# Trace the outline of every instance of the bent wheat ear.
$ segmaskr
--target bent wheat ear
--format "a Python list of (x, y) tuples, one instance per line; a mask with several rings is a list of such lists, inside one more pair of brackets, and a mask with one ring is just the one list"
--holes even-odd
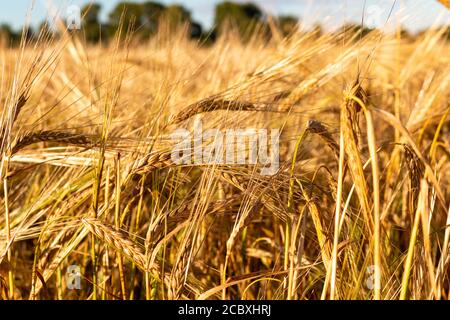
[(155, 152), (149, 154), (143, 158), (139, 160), (135, 166), (133, 173), (137, 175), (142, 175), (151, 173), (157, 170), (162, 169), (168, 167), (175, 166), (171, 159), (171, 154), (167, 152)]
[[(166, 285), (170, 285), (170, 276), (168, 272), (162, 277), (160, 273), (161, 269), (161, 264), (154, 260), (149, 268), (144, 251), (123, 232), (117, 230), (113, 227), (104, 223), (98, 219), (90, 218), (84, 218), (81, 220), (86, 229), (101, 240), (114, 249), (118, 251), (131, 261), (135, 263), (138, 268), (145, 272), (151, 273), (154, 278), (164, 282)], [(204, 291), (204, 285), (193, 276), (189, 276), (187, 280), (189, 288), (199, 288)], [(164, 267), (167, 271), (172, 267), (168, 264), (164, 264)]]
[(411, 192), (413, 203), (413, 210), (415, 210), (417, 203), (418, 198), (421, 185), (421, 182), (425, 175), (425, 167), (413, 149), (409, 145), (403, 144), (404, 150), (405, 159), (410, 179), (410, 184)]
[(361, 111), (361, 107), (352, 99), (348, 97), (353, 96), (359, 98), (363, 101), (365, 100), (365, 94), (358, 81), (346, 94), (346, 97), (341, 109), (341, 117), (340, 121), (343, 137), (345, 141), (345, 152), (348, 162), (348, 166), (353, 180), (355, 184), (355, 189), (363, 211), (365, 220), (370, 230), (372, 230), (373, 220), (370, 214), (371, 208), (370, 210), (369, 198), (367, 192), (367, 186), (358, 144), (358, 119), (357, 114)]
[(68, 144), (73, 145), (85, 146), (89, 146), (93, 143), (93, 139), (81, 134), (74, 134), (65, 132), (51, 131), (40, 131), (36, 132), (31, 132), (24, 135), (19, 138), (12, 149), (12, 154), (15, 154), (25, 147), (41, 142), (59, 142)]
[[(28, 94), (24, 93), (22, 93), (12, 109), (11, 117), (12, 121), (11, 124), (15, 124), (14, 123), (17, 119), (20, 112), (25, 105), (28, 100)], [(7, 134), (9, 129), (8, 130), (8, 126), (6, 122), (3, 122), (2, 125), (0, 139), (3, 140)]]
[(328, 130), (320, 121), (314, 120), (310, 120), (308, 123), (308, 131), (321, 137), (325, 142), (332, 150), (334, 153), (336, 158), (339, 159), (339, 146), (335, 141), (332, 135)]
[(17, 102), (15, 107), (15, 111), (13, 119), (15, 121), (19, 115), (22, 109), (25, 105), (28, 100), (28, 93), (22, 93), (19, 98)]
[(127, 237), (127, 235), (122, 232), (116, 230), (112, 227), (105, 224), (97, 219), (89, 218), (85, 218), (81, 221), (86, 227), (89, 231), (101, 240), (121, 253), (136, 264), (140, 268), (145, 271), (147, 270), (146, 264), (147, 266), (145, 255), (142, 249)]
[(217, 110), (244, 111), (258, 111), (257, 107), (251, 103), (238, 101), (233, 101), (216, 99), (207, 99), (196, 103), (188, 107), (177, 115), (172, 119), (171, 124), (178, 124), (198, 114), (216, 111)]

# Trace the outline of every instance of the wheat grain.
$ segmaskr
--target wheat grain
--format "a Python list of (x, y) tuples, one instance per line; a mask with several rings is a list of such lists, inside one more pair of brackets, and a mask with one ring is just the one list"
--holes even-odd
[(90, 232), (106, 243), (110, 246), (117, 250), (130, 260), (134, 262), (143, 270), (147, 270), (147, 264), (146, 260), (145, 255), (142, 249), (131, 240), (122, 232), (115, 230), (114, 228), (103, 223), (100, 220), (91, 218), (83, 218), (82, 220), (83, 224), (87, 227)]
[(224, 100), (215, 98), (203, 100), (188, 107), (175, 116), (171, 119), (171, 124), (178, 124), (189, 119), (198, 114), (205, 113), (213, 112), (218, 110), (241, 111), (258, 111), (257, 107), (251, 103), (236, 101)]
[(92, 146), (94, 139), (81, 134), (74, 134), (66, 132), (50, 131), (40, 131), (38, 132), (31, 132), (21, 136), (14, 145), (12, 149), (12, 153), (13, 155), (17, 153), (24, 148), (31, 145), (41, 142), (58, 142), (66, 144), (79, 146), (88, 147)]

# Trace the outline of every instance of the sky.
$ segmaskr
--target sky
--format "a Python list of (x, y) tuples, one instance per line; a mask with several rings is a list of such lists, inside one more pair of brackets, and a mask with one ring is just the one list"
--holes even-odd
[[(321, 24), (327, 29), (334, 29), (347, 22), (361, 22), (364, 13), (365, 25), (372, 27), (387, 28), (397, 21), (401, 21), (402, 25), (413, 33), (434, 25), (450, 24), (450, 11), (435, 0), (252, 0), (268, 13), (274, 15), (288, 14), (298, 16), (306, 26), (312, 26), (316, 24)], [(47, 17), (52, 10), (61, 12), (62, 17), (69, 6), (74, 5), (82, 6), (93, 1), (85, 0), (9, 0), (0, 2), (0, 23), (7, 23), (17, 30), (27, 21), (27, 13), (32, 8), (29, 20), (32, 25), (36, 25)], [(200, 22), (206, 29), (213, 25), (215, 5), (223, 0), (159, 0), (165, 4), (178, 3), (183, 5), (191, 11), (195, 20)], [(105, 20), (109, 11), (113, 8), (118, 1), (110, 0), (98, 0), (94, 2), (102, 4), (103, 10), (102, 20)], [(247, 0), (234, 0), (238, 2), (247, 2)]]

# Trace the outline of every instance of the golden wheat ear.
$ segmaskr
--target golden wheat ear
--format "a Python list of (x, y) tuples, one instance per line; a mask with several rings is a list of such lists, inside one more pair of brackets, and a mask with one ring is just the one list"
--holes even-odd
[(450, 0), (438, 0), (438, 2), (439, 2), (445, 6), (446, 7), (450, 9)]

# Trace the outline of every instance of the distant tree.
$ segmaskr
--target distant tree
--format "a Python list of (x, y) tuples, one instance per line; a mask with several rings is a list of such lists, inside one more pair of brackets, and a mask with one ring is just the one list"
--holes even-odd
[(83, 18), (82, 23), (83, 32), (87, 42), (98, 42), (102, 35), (102, 25), (100, 21), (101, 5), (97, 4), (87, 5), (81, 9), (81, 14)]
[(143, 3), (125, 2), (120, 2), (112, 11), (109, 16), (109, 26), (110, 34), (115, 33), (122, 22), (125, 31), (134, 23), (134, 30), (136, 35), (142, 38), (146, 38), (156, 33), (162, 19), (167, 22), (170, 32), (174, 32), (183, 26), (188, 26), (191, 37), (200, 37), (202, 33), (201, 25), (193, 21), (189, 10), (180, 5), (175, 5), (165, 6), (157, 2), (152, 1), (148, 1)]
[(414, 39), (414, 36), (406, 29), (402, 27), (400, 27), (400, 30), (399, 30), (401, 38), (406, 39)]
[(157, 2), (151, 1), (147, 1), (141, 5), (142, 7), (142, 15), (140, 19), (142, 24), (141, 34), (142, 32), (146, 36), (154, 34), (158, 31), (159, 22), (161, 17), (166, 9), (165, 6)]
[(1, 24), (0, 27), (0, 44), (5, 46), (9, 46), (13, 44), (17, 41), (19, 37), (18, 34), (15, 33), (9, 25), (5, 24)]
[(315, 24), (311, 30), (311, 31), (316, 37), (320, 37), (322, 36), (324, 32), (321, 25), (319, 24)]
[(198, 39), (201, 44), (204, 45), (208, 46), (214, 44), (216, 41), (218, 36), (218, 32), (216, 27), (214, 27), (209, 30), (205, 31), (203, 31)]
[(193, 38), (200, 38), (202, 34), (202, 28), (200, 24), (192, 20), (191, 12), (184, 7), (180, 5), (169, 5), (164, 11), (162, 18), (169, 28), (169, 32), (175, 32), (184, 27), (188, 27), (189, 35)]
[(39, 39), (39, 37), (43, 38), (47, 38), (54, 37), (58, 35), (56, 31), (52, 26), (49, 21), (44, 21), (40, 23), (35, 30), (34, 35), (35, 39)]
[(340, 27), (337, 31), (338, 34), (343, 35), (349, 40), (352, 39), (356, 41), (357, 40), (361, 38), (366, 36), (373, 31), (374, 31), (374, 29), (366, 27), (362, 27), (361, 25), (348, 23)]
[[(413, 35), (409, 34), (411, 40), (412, 39), (423, 38), (424, 37), (431, 32), (438, 32), (439, 28), (440, 27), (437, 28), (423, 29), (419, 31)], [(443, 40), (447, 40), (450, 41), (450, 26), (446, 26), (448, 27), (442, 27), (445, 28), (441, 31), (443, 32), (442, 37)]]
[(101, 11), (102, 8), (100, 4), (94, 3), (95, 4), (91, 4), (87, 5), (81, 9), (81, 13), (83, 18), (83, 22), (87, 24), (99, 24), (100, 22), (99, 18)]
[(141, 26), (143, 22), (145, 23), (143, 12), (143, 6), (144, 5), (130, 2), (119, 2), (115, 7), (109, 14), (108, 26), (108, 30), (110, 35), (114, 35), (118, 29), (122, 26), (124, 31), (126, 31), (131, 28), (136, 29), (141, 32), (143, 31)]
[(263, 14), (262, 10), (255, 4), (251, 3), (247, 3), (241, 4), (227, 1), (217, 5), (215, 11), (215, 24), (219, 32), (223, 32), (225, 28), (230, 25), (237, 27), (238, 30), (241, 36), (244, 40), (248, 39), (262, 22)]
[(278, 27), (283, 35), (287, 36), (293, 33), (297, 29), (299, 24), (299, 20), (298, 17), (293, 16), (289, 15), (282, 15), (277, 18), (277, 23)]
[(16, 46), (20, 43), (22, 39), (29, 41), (33, 40), (33, 30), (28, 27), (19, 29), (21, 31), (16, 31), (9, 25), (5, 23), (0, 23), (0, 47), (4, 46), (7, 47), (12, 47)]
[(193, 21), (192, 21), (190, 25), (190, 37), (193, 39), (203, 39), (204, 36), (203, 29), (202, 25), (200, 23)]
[(34, 34), (32, 29), (28, 27), (21, 29), (17, 32), (14, 31), (9, 25), (5, 24), (1, 24), (0, 27), (0, 45), (8, 46), (13, 46), (13, 47), (17, 45), (23, 40), (28, 42), (33, 40), (34, 38)]
[(175, 30), (181, 27), (187, 23), (190, 23), (191, 19), (191, 13), (181, 5), (169, 5), (164, 12), (163, 16), (165, 20), (169, 25), (171, 30)]

